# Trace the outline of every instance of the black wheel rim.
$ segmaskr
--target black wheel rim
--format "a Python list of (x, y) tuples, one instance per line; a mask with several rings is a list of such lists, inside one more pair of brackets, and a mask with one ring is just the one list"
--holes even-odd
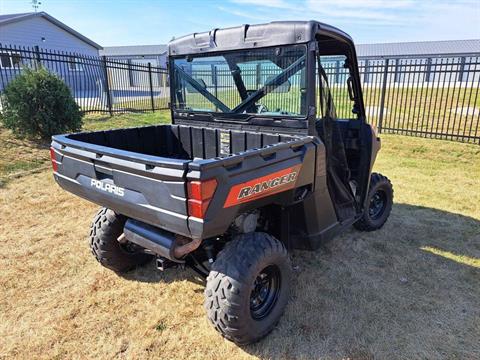
[(379, 218), (383, 215), (387, 202), (387, 197), (385, 192), (381, 190), (378, 190), (378, 191), (374, 193), (370, 200), (369, 209), (369, 215), (372, 220), (375, 220)]
[(250, 309), (252, 317), (257, 320), (262, 319), (269, 315), (275, 305), (280, 291), (281, 279), (280, 272), (277, 266), (271, 265), (263, 269), (255, 279), (250, 297)]

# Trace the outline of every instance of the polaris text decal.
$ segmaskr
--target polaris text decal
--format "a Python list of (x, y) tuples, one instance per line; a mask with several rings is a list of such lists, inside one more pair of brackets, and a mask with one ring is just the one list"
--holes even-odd
[(91, 179), (91, 186), (103, 191), (107, 192), (123, 197), (124, 195), (124, 188), (117, 186), (113, 184), (103, 182), (99, 180), (93, 179)]
[(268, 175), (233, 186), (230, 191), (225, 202), (224, 207), (225, 208), (233, 206), (253, 200), (261, 198), (288, 190), (294, 188), (301, 165), (291, 167)]

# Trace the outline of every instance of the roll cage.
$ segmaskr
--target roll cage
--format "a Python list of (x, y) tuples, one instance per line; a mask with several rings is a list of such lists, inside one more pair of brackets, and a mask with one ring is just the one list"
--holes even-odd
[[(316, 135), (315, 125), (317, 121), (317, 102), (321, 88), (317, 88), (317, 65), (318, 55), (344, 55), (350, 73), (349, 86), (350, 95), (355, 104), (354, 111), (361, 122), (365, 122), (365, 112), (355, 50), (352, 39), (342, 31), (331, 26), (315, 21), (306, 22), (275, 22), (259, 25), (246, 25), (239, 27), (192, 34), (172, 41), (169, 45), (169, 69), (172, 82), (178, 81), (177, 75), (215, 105), (222, 113), (202, 114), (172, 108), (172, 122), (198, 120), (204, 122), (226, 123), (244, 128), (266, 126), (280, 132), (296, 132), (311, 135)], [(294, 44), (305, 44), (307, 49), (306, 55), (284, 69), (281, 73), (265, 82), (263, 86), (254, 92), (248, 93), (236, 63), (227, 60), (238, 93), (242, 101), (232, 109), (208, 91), (192, 76), (174, 64), (174, 59), (191, 55), (223, 55), (240, 50), (266, 48)], [(261, 98), (273, 91), (301, 67), (305, 67), (306, 90), (301, 100), (302, 109), (306, 109), (304, 119), (289, 119), (279, 115), (258, 116), (254, 114), (246, 118), (237, 116)], [(171, 91), (171, 103), (175, 104), (175, 92)]]

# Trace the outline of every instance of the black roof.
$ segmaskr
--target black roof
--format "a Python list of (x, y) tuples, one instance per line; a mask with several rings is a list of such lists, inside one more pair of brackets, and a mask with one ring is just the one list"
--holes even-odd
[(314, 39), (318, 35), (327, 35), (338, 39), (353, 44), (351, 37), (342, 31), (332, 26), (312, 20), (313, 21), (282, 21), (263, 24), (251, 25), (247, 24), (236, 27), (221, 29), (216, 29), (206, 32), (190, 34), (171, 41), (168, 46), (169, 48), (169, 55), (181, 55), (198, 53), (202, 53), (249, 48), (257, 48), (281, 45), (305, 43)]

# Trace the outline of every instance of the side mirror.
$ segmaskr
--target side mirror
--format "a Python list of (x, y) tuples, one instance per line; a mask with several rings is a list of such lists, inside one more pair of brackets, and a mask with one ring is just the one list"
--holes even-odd
[(348, 77), (347, 82), (347, 84), (348, 94), (351, 101), (355, 101), (355, 98), (353, 90), (353, 81), (351, 77)]
[[(199, 91), (193, 87), (190, 83), (186, 82), (186, 89), (188, 93), (199, 93)], [(205, 89), (207, 88), (207, 86), (204, 80), (200, 78), (201, 79), (195, 79), (198, 84), (201, 85), (202, 88)]]

